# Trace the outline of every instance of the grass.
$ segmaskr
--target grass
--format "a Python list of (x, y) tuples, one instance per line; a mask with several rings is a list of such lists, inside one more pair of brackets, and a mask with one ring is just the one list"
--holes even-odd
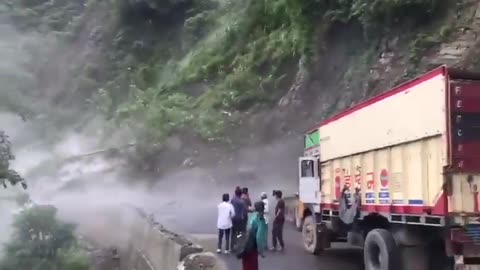
[[(108, 63), (108, 75), (98, 76), (99, 69), (95, 62), (82, 68), (78, 76), (77, 92), (87, 92), (98, 89), (90, 100), (97, 110), (122, 123), (131, 123), (142, 127), (152, 140), (162, 140), (174, 132), (188, 128), (206, 139), (220, 139), (227, 120), (224, 112), (247, 111), (259, 104), (274, 104), (286, 91), (285, 87), (288, 83), (286, 73), (296, 73), (297, 66), (291, 66), (304, 56), (309, 61), (313, 55), (313, 29), (316, 22), (321, 21), (326, 25), (336, 21), (358, 21), (367, 32), (384, 31), (413, 18), (403, 14), (414, 15), (413, 20), (419, 20), (433, 15), (440, 0), (340, 0), (336, 1), (300, 0), (192, 0), (186, 9), (179, 1), (140, 0), (147, 5), (140, 9), (126, 0), (120, 0), (108, 3), (96, 0), (71, 1), (67, 0), (51, 1), (24, 0), (15, 2), (14, 9), (9, 11), (20, 27), (62, 32), (71, 37), (76, 35), (84, 25), (86, 11), (110, 7), (108, 22), (103, 26), (105, 39), (103, 55)], [(420, 36), (413, 46), (415, 55), (421, 55), (424, 47), (430, 46), (432, 41)], [(194, 95), (190, 94), (188, 89), (194, 87), (201, 89)], [(105, 77), (107, 82), (99, 82), (98, 77)], [(448, 35), (448, 29), (443, 29), (441, 35)]]
[[(347, 0), (328, 2), (313, 0), (243, 0), (241, 1), (221, 1), (215, 8), (194, 12), (185, 20), (182, 32), (184, 42), (187, 46), (185, 53), (157, 58), (152, 65), (145, 68), (137, 85), (143, 85), (118, 112), (122, 117), (134, 122), (145, 120), (148, 135), (156, 140), (161, 140), (176, 131), (188, 128), (205, 138), (211, 139), (221, 137), (227, 119), (222, 112), (246, 111), (258, 104), (273, 104), (286, 90), (278, 82), (285, 79), (285, 72), (295, 72), (297, 67), (288, 66), (296, 62), (305, 55), (308, 62), (313, 54), (312, 48), (314, 20), (321, 18), (325, 24), (336, 21), (359, 21), (367, 32), (381, 30), (380, 33), (396, 24), (408, 21), (421, 22), (435, 14), (438, 4), (438, 0), (404, 1), (389, 0), (385, 1)], [(202, 89), (199, 95), (191, 96), (186, 89), (193, 85), (200, 85)], [(429, 40), (419, 39), (414, 48), (430, 47)], [(148, 77), (156, 80), (144, 80), (145, 74), (155, 74)], [(419, 55), (424, 51), (419, 49), (412, 54)], [(448, 29), (444, 29), (443, 34), (448, 35)], [(405, 17), (407, 13), (416, 16)]]
[[(222, 111), (246, 110), (259, 103), (267, 103), (273, 101), (283, 89), (277, 89), (275, 81), (282, 78), (281, 67), (287, 63), (309, 53), (311, 26), (309, 15), (304, 14), (301, 5), (292, 5), (291, 1), (272, 1), (261, 0), (224, 3), (216, 10), (197, 14), (186, 20), (185, 27), (190, 36), (194, 32), (195, 42), (185, 55), (179, 58), (170, 60), (156, 72), (158, 80), (156, 84), (142, 91), (120, 110), (122, 115), (136, 115), (142, 117), (146, 116), (146, 122), (152, 136), (156, 138), (163, 138), (176, 130), (188, 127), (192, 128), (203, 137), (213, 139), (221, 135), (225, 121)], [(187, 85), (199, 83), (205, 85), (206, 90), (197, 97), (189, 96), (182, 91)], [(298, 4), (302, 1), (292, 1)], [(142, 105), (138, 107), (139, 99)]]

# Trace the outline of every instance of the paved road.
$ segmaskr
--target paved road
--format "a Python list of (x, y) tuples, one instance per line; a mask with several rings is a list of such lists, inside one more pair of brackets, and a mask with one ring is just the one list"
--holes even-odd
[[(293, 225), (286, 223), (284, 235), (286, 246), (284, 253), (278, 253), (266, 252), (266, 258), (260, 258), (260, 269), (265, 270), (363, 270), (363, 265), (362, 252), (358, 249), (352, 248), (348, 248), (343, 244), (339, 244), (318, 257), (307, 253), (302, 246), (301, 233), (294, 230)], [(212, 252), (215, 248), (216, 236), (216, 212), (208, 208), (202, 209), (197, 208), (203, 205), (199, 202), (194, 204), (198, 213), (186, 212), (180, 215), (176, 214), (167, 213), (164, 208), (153, 212), (160, 218), (160, 222), (170, 228), (175, 228), (175, 231), (189, 233), (207, 239), (202, 245)], [(225, 260), (230, 270), (241, 270), (241, 262), (232, 255), (221, 255)], [(186, 218), (192, 216), (195, 222), (188, 218)]]
[[(286, 246), (286, 250), (282, 253), (278, 253), (266, 252), (266, 258), (259, 258), (260, 262), (260, 270), (363, 270), (362, 254), (359, 249), (349, 248), (343, 245), (339, 245), (323, 254), (318, 257), (307, 253), (303, 249), (301, 239), (301, 234), (289, 226), (286, 225), (284, 235)], [(226, 262), (230, 270), (238, 270), (242, 269), (241, 265), (241, 261), (230, 255), (222, 255)]]

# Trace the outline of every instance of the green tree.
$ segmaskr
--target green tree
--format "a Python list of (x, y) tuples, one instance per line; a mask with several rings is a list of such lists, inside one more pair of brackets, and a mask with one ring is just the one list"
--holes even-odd
[(14, 160), (15, 158), (11, 150), (11, 144), (8, 137), (4, 132), (0, 130), (0, 184), (5, 188), (7, 188), (7, 182), (11, 184), (11, 185), (15, 185), (20, 183), (24, 189), (27, 189), (27, 185), (24, 179), (14, 170), (10, 169), (10, 161)]
[(0, 270), (85, 270), (89, 269), (89, 264), (86, 257), (78, 247), (74, 233), (74, 225), (62, 222), (56, 219), (57, 208), (50, 206), (35, 206), (21, 212), (16, 218), (13, 225), (15, 229), (11, 239), (5, 247), (5, 253), (3, 258), (0, 262)]

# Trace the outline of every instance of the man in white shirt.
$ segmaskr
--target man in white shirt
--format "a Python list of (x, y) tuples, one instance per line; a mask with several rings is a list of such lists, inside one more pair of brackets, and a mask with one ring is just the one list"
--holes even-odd
[(267, 237), (265, 237), (266, 243), (265, 242), (265, 247), (268, 248), (268, 230), (269, 214), (269, 203), (268, 199), (267, 194), (266, 192), (262, 192), (261, 195), (261, 199), (264, 204), (264, 212), (265, 222), (267, 226), (266, 230), (267, 234)]
[(217, 227), (219, 231), (218, 236), (218, 246), (217, 253), (221, 253), (222, 249), (222, 242), (224, 235), (226, 239), (226, 244), (225, 253), (229, 253), (230, 241), (230, 236), (232, 225), (232, 217), (236, 214), (232, 204), (228, 202), (230, 199), (228, 193), (222, 194), (222, 202), (217, 206), (218, 210)]

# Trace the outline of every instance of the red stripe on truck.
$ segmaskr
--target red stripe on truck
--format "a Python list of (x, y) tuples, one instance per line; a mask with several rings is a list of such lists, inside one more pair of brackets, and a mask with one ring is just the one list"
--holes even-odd
[(351, 107), (338, 114), (323, 121), (318, 125), (314, 128), (310, 129), (308, 132), (313, 131), (319, 127), (324, 126), (340, 119), (364, 108), (369, 106), (382, 100), (397, 94), (405, 91), (415, 86), (431, 79), (439, 75), (446, 75), (446, 66), (441, 66), (421, 76), (404, 83), (386, 92), (382, 93), (367, 100)]
[[(426, 212), (425, 208), (431, 209), (431, 207), (419, 206), (411, 206), (405, 205), (407, 206), (387, 205), (380, 205), (375, 204), (375, 205), (361, 205), (361, 211), (369, 212), (374, 213), (386, 213), (409, 214), (416, 214), (414, 215), (423, 214)], [(322, 210), (339, 210), (339, 205), (337, 204), (321, 204)]]

